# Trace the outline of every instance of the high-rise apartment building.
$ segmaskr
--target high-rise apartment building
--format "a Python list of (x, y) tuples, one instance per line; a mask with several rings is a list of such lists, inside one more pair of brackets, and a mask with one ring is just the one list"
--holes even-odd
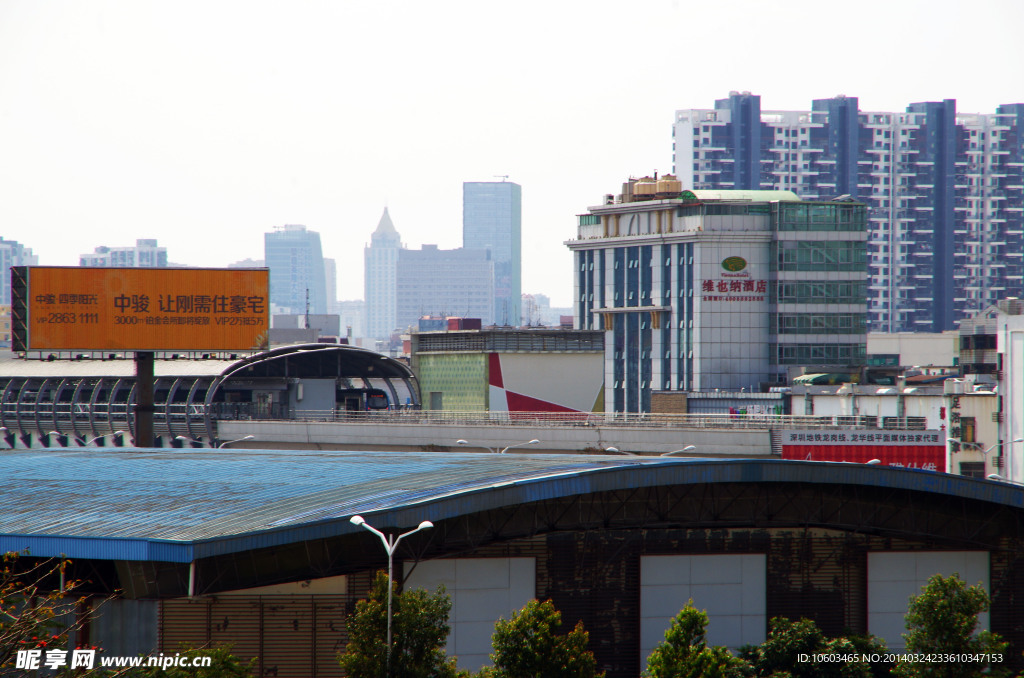
[(364, 248), (364, 275), (366, 320), (365, 324), (366, 334), (369, 338), (384, 339), (390, 336), (398, 326), (397, 321), (397, 269), (399, 252), (402, 248), (400, 235), (396, 230), (386, 207), (377, 227), (371, 237), (371, 243), (369, 247)]
[(792, 191), (683, 191), (679, 181), (667, 175), (659, 180), (641, 180), (625, 184), (623, 194), (579, 216), (577, 238), (567, 242), (575, 261), (575, 328), (605, 330), (605, 407), (608, 412), (650, 412), (652, 393), (724, 392), (758, 392), (768, 384), (785, 383), (794, 372), (851, 372), (864, 364), (866, 351), (866, 205), (845, 198), (833, 201), (801, 201)]
[(483, 325), (493, 325), (494, 267), (489, 250), (460, 248), (451, 250), (441, 250), (435, 245), (423, 245), (420, 250), (399, 249), (396, 281), (397, 299), (397, 326), (403, 329), (416, 325), (421, 316), (456, 316), (480, 319)]
[(308, 230), (303, 225), (285, 225), (265, 234), (265, 261), (270, 273), (270, 299), (275, 312), (295, 314), (327, 314), (325, 270), (319, 233)]
[(112, 247), (102, 246), (95, 248), (93, 253), (80, 255), (79, 265), (83, 267), (167, 267), (168, 263), (166, 248), (158, 246), (156, 239), (137, 239), (135, 247)]
[(764, 189), (793, 191), (808, 201), (846, 195), (869, 205), (869, 327), (874, 331), (943, 331), (1004, 297), (1024, 295), (1024, 104), (1002, 105), (992, 114), (957, 114), (955, 100), (909, 104), (905, 112), (861, 112), (855, 96), (816, 100), (809, 111), (762, 111), (758, 95), (735, 93), (715, 103), (715, 109), (677, 110), (674, 131), (674, 170), (686, 189)]
[(6, 240), (0, 235), (0, 274), (2, 278), (0, 282), (0, 305), (9, 306), (11, 302), (11, 280), (10, 267), (15, 266), (30, 266), (38, 264), (38, 256), (34, 255), (31, 249), (13, 240)]
[(500, 182), (464, 182), (463, 187), (463, 247), (472, 250), (489, 249), (494, 266), (494, 287), (493, 318), (495, 323), (501, 325), (517, 325), (520, 319), (521, 283), (521, 186), (513, 182), (504, 181)]

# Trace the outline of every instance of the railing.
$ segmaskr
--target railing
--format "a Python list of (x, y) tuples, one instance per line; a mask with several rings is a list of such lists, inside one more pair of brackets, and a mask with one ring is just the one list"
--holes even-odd
[[(527, 412), (445, 411), (410, 410), (357, 412), (308, 410), (292, 413), (291, 420), (329, 422), (401, 425), (429, 425), (559, 427), (591, 426), (635, 428), (726, 429), (854, 429), (873, 430), (881, 428), (878, 417), (780, 415), (766, 414), (629, 414)], [(884, 429), (919, 429), (924, 427), (920, 417), (886, 417)]]

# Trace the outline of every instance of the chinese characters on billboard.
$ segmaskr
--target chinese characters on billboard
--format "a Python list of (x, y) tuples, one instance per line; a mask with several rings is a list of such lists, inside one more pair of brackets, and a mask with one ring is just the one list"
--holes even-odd
[(878, 458), (884, 465), (938, 471), (945, 470), (945, 432), (931, 430), (913, 431), (881, 431), (859, 430), (833, 431), (821, 430), (788, 430), (783, 433), (782, 459), (863, 463)]
[(256, 350), (264, 343), (269, 324), (268, 286), (270, 273), (265, 269), (177, 269), (28, 267), (25, 293), (25, 345), (18, 350)]

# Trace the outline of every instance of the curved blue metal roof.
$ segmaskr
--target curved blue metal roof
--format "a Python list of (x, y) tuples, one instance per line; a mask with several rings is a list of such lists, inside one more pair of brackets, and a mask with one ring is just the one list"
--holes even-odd
[(904, 489), (963, 497), (1024, 509), (1024, 488), (932, 472), (841, 463), (770, 460), (717, 460), (627, 456), (413, 452), (384, 452), (119, 448), (81, 450), (77, 449), (0, 450), (0, 476), (4, 481), (0, 502), (0, 551), (25, 551), (35, 556), (180, 562), (234, 552), (336, 536), (359, 530), (348, 522), (351, 515), (362, 514), (375, 525), (403, 527), (516, 504), (603, 491), (697, 483), (835, 483)]

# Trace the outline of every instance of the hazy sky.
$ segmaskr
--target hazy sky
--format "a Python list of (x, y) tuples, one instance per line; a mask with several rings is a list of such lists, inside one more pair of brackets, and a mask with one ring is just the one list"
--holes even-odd
[(1024, 3), (1020, 0), (864, 0), (853, 2), (811, 0), (710, 0), (443, 2), (370, 0), (147, 2), (0, 0), (0, 235), (31, 247), (45, 265), (77, 265), (79, 255), (101, 245), (132, 246), (136, 238), (157, 238), (174, 263), (216, 267), (263, 254), (263, 233), (281, 224), (303, 224), (321, 234), (325, 256), (337, 258), (339, 299), (363, 296), (363, 250), (386, 205), (406, 245), (461, 246), (462, 181), (491, 181), (504, 174), (523, 186), (523, 292), (547, 292), (557, 306), (570, 304), (573, 260), (563, 242), (575, 233), (575, 216), (619, 188), (626, 176), (670, 171), (674, 110), (709, 107), (735, 89), (762, 95), (762, 109), (808, 109), (812, 99), (843, 94), (860, 97), (861, 110), (903, 110), (909, 102), (955, 98), (960, 112), (992, 112), (999, 103), (1024, 102)]

